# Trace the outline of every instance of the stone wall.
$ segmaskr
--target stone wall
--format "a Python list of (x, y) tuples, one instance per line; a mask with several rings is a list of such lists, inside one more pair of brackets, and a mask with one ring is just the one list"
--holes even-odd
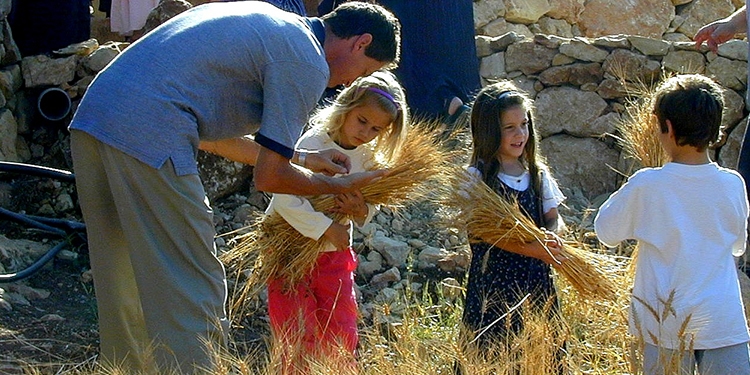
[(729, 135), (711, 154), (723, 166), (734, 167), (737, 161), (739, 145), (747, 120), (743, 97), (746, 89), (747, 41), (733, 40), (721, 46), (717, 55), (705, 49), (697, 50), (692, 42), (674, 42), (637, 36), (618, 35), (593, 38), (578, 37), (568, 38), (538, 34), (530, 38), (511, 32), (498, 37), (478, 36), (476, 40), (481, 63), (479, 72), (485, 81), (511, 79), (535, 98), (536, 126), (542, 138), (541, 148), (561, 185), (589, 199), (614, 191), (621, 180), (616, 170), (627, 172), (618, 146), (611, 134), (617, 134), (617, 125), (622, 121), (627, 102), (639, 99), (628, 94), (627, 86), (655, 82), (664, 75), (679, 73), (701, 73), (712, 77), (725, 88), (726, 105), (723, 122)]
[(510, 31), (530, 37), (536, 34), (557, 35), (565, 37), (583, 36), (588, 37), (596, 37), (621, 34), (636, 35), (673, 41), (689, 41), (701, 26), (729, 15), (744, 4), (744, 0), (631, 0), (625, 1), (603, 0), (476, 0), (474, 4), (475, 22), (478, 35), (498, 36)]
[(14, 113), (21, 104), (18, 99), (18, 94), (23, 85), (20, 66), (21, 54), (13, 39), (7, 18), (11, 10), (12, 0), (0, 0), (0, 160), (13, 161), (21, 161), (29, 151), (22, 139), (18, 137), (18, 133), (24, 133), (30, 130), (21, 123), (17, 122)]

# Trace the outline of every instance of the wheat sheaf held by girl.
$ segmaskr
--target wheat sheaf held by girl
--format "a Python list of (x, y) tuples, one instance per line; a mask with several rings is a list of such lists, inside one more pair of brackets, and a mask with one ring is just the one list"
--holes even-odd
[[(470, 241), (475, 241), (496, 244), (503, 242), (530, 243), (536, 241), (544, 244), (545, 232), (534, 224), (520, 209), (517, 202), (505, 199), (497, 194), (482, 181), (467, 173), (456, 173), (451, 202), (459, 212), (458, 219), (465, 227)], [(563, 276), (582, 297), (613, 301), (617, 299), (619, 289), (608, 275), (618, 270), (622, 266), (609, 257), (582, 249), (579, 244), (567, 241), (563, 245), (563, 254), (568, 259), (553, 266)]]
[[(440, 140), (432, 122), (420, 122), (412, 125), (401, 151), (390, 165), (377, 165), (374, 169), (389, 169), (388, 174), (362, 188), (361, 192), (366, 203), (396, 208), (410, 201), (426, 199), (432, 199), (446, 187), (454, 168), (452, 164), (458, 152), (447, 149)], [(284, 278), (288, 285), (295, 285), (311, 271), (320, 252), (324, 245), (324, 238), (317, 241), (303, 236), (276, 213), (261, 216), (253, 225), (250, 232), (239, 237), (237, 246), (224, 255), (224, 261), (230, 267), (240, 270), (249, 266), (248, 259), (256, 258), (250, 284), (257, 286), (263, 285), (269, 278)], [(314, 196), (309, 199), (314, 209), (319, 212), (326, 212), (335, 206), (333, 195)], [(342, 214), (328, 213), (335, 222), (345, 218)]]

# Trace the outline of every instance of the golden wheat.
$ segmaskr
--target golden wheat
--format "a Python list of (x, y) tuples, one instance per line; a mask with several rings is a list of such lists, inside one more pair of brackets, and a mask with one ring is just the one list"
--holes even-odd
[[(366, 203), (377, 205), (386, 205), (395, 209), (409, 201), (421, 199), (441, 192), (441, 187), (447, 186), (448, 174), (453, 171), (450, 162), (457, 152), (446, 149), (430, 130), (430, 126), (423, 124), (415, 124), (401, 150), (390, 165), (377, 165), (375, 169), (387, 168), (389, 174), (360, 189)], [(234, 268), (247, 268), (247, 260), (256, 257), (252, 284), (261, 285), (271, 278), (282, 278), (287, 286), (297, 284), (312, 270), (320, 252), (325, 245), (325, 239), (314, 240), (303, 236), (293, 228), (278, 214), (273, 213), (261, 217), (252, 227), (250, 232), (237, 238), (239, 244), (223, 256), (223, 261)], [(333, 195), (311, 197), (309, 200), (316, 211), (326, 213), (337, 223), (351, 218), (341, 214), (327, 212), (336, 205)]]
[[(516, 202), (504, 199), (481, 181), (465, 173), (463, 175), (456, 173), (458, 179), (453, 197), (453, 201), (461, 211), (460, 218), (468, 233), (470, 239), (493, 244), (504, 242), (526, 244), (534, 242), (545, 243), (545, 231), (537, 227), (532, 220), (522, 213)], [(581, 244), (565, 241), (562, 252), (567, 260), (555, 265), (555, 269), (568, 280), (575, 289), (584, 296), (612, 300), (616, 299), (618, 289), (607, 276), (609, 267), (618, 267), (609, 258), (581, 249)]]

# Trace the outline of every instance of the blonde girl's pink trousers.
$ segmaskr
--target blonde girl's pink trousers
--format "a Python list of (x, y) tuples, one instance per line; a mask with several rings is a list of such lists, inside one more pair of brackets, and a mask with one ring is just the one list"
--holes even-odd
[(344, 250), (321, 253), (311, 274), (298, 284), (290, 287), (284, 285), (284, 281), (280, 279), (270, 280), (268, 287), (268, 309), (271, 327), (278, 341), (286, 345), (301, 344), (301, 349), (310, 354), (328, 354), (338, 349), (343, 349), (353, 356), (358, 342), (357, 323), (358, 311), (354, 288), (354, 271), (357, 266), (357, 258), (351, 247)]

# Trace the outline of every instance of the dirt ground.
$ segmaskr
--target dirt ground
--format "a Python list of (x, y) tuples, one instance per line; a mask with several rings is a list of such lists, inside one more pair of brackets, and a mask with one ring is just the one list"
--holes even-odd
[[(49, 297), (30, 300), (28, 305), (14, 304), (12, 311), (0, 311), (0, 373), (5, 374), (21, 373), (23, 367), (37, 367), (45, 373), (52, 373), (64, 368), (91, 361), (98, 353), (98, 335), (96, 317), (96, 303), (91, 282), (82, 282), (81, 273), (66, 266), (53, 265), (40, 271), (19, 283), (49, 292)], [(5, 284), (0, 284), (1, 289), (9, 286)]]
[[(43, 374), (56, 374), (65, 373), (81, 366), (88, 368), (94, 364), (97, 358), (99, 343), (95, 294), (87, 272), (78, 265), (71, 262), (57, 261), (29, 277), (13, 284), (28, 286), (40, 291), (50, 293), (46, 298), (30, 299), (28, 305), (14, 304), (11, 311), (0, 310), (0, 374), (27, 374), (29, 369), (33, 368)], [(261, 316), (265, 315), (264, 309), (260, 308), (235, 322), (230, 334), (230, 352), (236, 353), (242, 356), (247, 353), (257, 353), (265, 348), (268, 328), (265, 321)], [(0, 283), (0, 289), (14, 290), (14, 286)]]

